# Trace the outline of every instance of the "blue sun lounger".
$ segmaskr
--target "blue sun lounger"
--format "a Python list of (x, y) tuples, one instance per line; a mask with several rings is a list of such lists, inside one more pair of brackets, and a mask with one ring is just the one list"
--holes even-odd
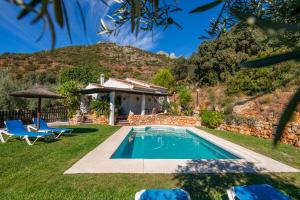
[(149, 189), (147, 190), (141, 190), (141, 191), (136, 193), (135, 198), (135, 200), (190, 200), (190, 198), (189, 194), (185, 191), (181, 189)]
[(230, 188), (227, 192), (229, 200), (278, 200), (291, 200), (291, 198), (285, 195), (281, 192), (277, 190), (270, 185), (266, 184), (259, 184), (259, 185), (239, 186), (235, 186)]
[[(11, 138), (12, 137), (18, 137), (25, 140), (26, 141), (28, 145), (33, 145), (38, 139), (42, 138), (46, 140), (49, 140), (50, 138), (54, 138), (54, 134), (53, 133), (37, 132), (30, 132), (25, 129), (23, 124), (21, 120), (9, 120), (4, 122), (5, 126), (6, 126), (6, 130), (1, 130), (0, 133), (0, 141), (3, 143), (7, 142), (7, 140)], [(6, 139), (6, 142), (3, 135), (7, 135), (9, 137)], [(34, 138), (36, 139), (32, 142), (31, 143), (30, 138)]]
[[(41, 118), (40, 121), (40, 127), (39, 131), (50, 132), (54, 133), (58, 133), (59, 134), (55, 137), (58, 138), (63, 134), (71, 134), (73, 131), (73, 129), (63, 128), (57, 128), (49, 127), (47, 123)], [(34, 125), (36, 126), (34, 127), (30, 126), (31, 129), (36, 129), (35, 127), (37, 127), (38, 123), (37, 118), (34, 118), (33, 121)]]

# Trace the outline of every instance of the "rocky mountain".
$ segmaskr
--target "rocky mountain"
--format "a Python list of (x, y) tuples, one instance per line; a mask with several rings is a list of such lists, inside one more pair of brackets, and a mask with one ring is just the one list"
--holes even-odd
[(120, 78), (127, 77), (136, 77), (145, 80), (149, 80), (152, 76), (159, 68), (171, 66), (175, 59), (171, 59), (164, 55), (160, 55), (144, 51), (140, 49), (129, 46), (119, 46), (114, 43), (104, 42), (96, 45), (86, 46), (76, 46), (60, 48), (53, 51), (54, 52), (45, 51), (29, 54), (19, 54), (5, 53), (0, 56), (0, 68), (7, 69), (15, 80), (22, 79), (29, 74), (53, 74), (53, 77), (56, 77), (60, 70), (67, 67), (80, 66), (101, 66), (105, 69), (110, 72), (111, 76)]

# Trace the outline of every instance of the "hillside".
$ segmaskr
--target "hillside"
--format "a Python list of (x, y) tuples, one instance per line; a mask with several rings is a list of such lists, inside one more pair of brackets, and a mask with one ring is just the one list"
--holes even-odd
[(105, 69), (110, 72), (111, 75), (119, 78), (128, 77), (136, 77), (145, 80), (149, 80), (152, 76), (159, 68), (169, 66), (175, 61), (165, 56), (147, 52), (140, 49), (129, 46), (119, 46), (113, 43), (106, 42), (88, 46), (75, 46), (56, 49), (52, 52), (44, 51), (31, 54), (19, 54), (5, 53), (0, 56), (0, 68), (8, 69), (12, 77), (16, 80), (21, 80), (32, 74), (52, 74), (54, 79), (61, 69), (68, 67), (83, 66), (101, 66)]
[[(214, 109), (218, 111), (223, 112), (228, 115), (228, 114), (232, 114), (236, 116), (241, 116), (247, 118), (254, 118), (258, 120), (267, 121), (267, 122), (276, 123), (289, 100), (295, 91), (296, 87), (279, 88), (272, 92), (259, 95), (248, 96), (246, 95), (235, 95), (229, 96), (226, 92), (226, 86), (220, 84), (220, 85), (199, 88), (199, 104), (200, 110), (207, 109)], [(300, 106), (295, 115), (292, 121), (300, 123)], [(194, 90), (193, 95), (193, 101), (196, 106), (196, 96), (197, 94)]]

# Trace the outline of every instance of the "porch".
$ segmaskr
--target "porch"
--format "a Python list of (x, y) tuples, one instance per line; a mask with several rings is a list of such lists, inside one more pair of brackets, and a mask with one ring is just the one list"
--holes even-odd
[(78, 91), (81, 95), (81, 103), (80, 108), (81, 112), (85, 114), (90, 112), (89, 105), (91, 101), (98, 99), (109, 99), (109, 112), (108, 121), (109, 125), (115, 125), (117, 121), (122, 121), (122, 119), (125, 124), (129, 114), (138, 115), (144, 115), (155, 114), (164, 112), (163, 107), (164, 102), (169, 100), (167, 94), (150, 94), (146, 92), (136, 91), (127, 91), (113, 90), (107, 91), (107, 89), (99, 88), (92, 89), (87, 89)]
[(80, 109), (82, 113), (89, 113), (89, 104), (91, 101), (99, 99), (106, 100), (109, 102), (109, 114), (108, 121), (110, 125), (114, 125), (117, 119), (127, 119), (127, 116), (131, 114), (140, 115), (152, 114), (156, 113), (163, 112), (162, 106), (165, 101), (169, 101), (168, 98), (169, 95), (166, 88), (156, 85), (139, 80), (131, 78), (122, 79), (110, 78), (106, 81), (104, 80), (104, 76), (105, 75), (101, 74), (99, 79), (101, 83), (91, 83), (84, 89), (75, 92), (81, 94), (81, 102)]

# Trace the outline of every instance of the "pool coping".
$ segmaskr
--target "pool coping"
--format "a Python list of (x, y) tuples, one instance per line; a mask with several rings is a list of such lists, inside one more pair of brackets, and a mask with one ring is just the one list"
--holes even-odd
[[(148, 125), (144, 126), (123, 126), (106, 140), (91, 151), (78, 161), (63, 174), (94, 173), (227, 173), (276, 172), (299, 172), (299, 170), (277, 161), (273, 159), (221, 138), (194, 127), (188, 127), (152, 125)], [(195, 134), (233, 154), (241, 158), (241, 159), (196, 160), (188, 159), (110, 159), (111, 156), (119, 146), (132, 128), (138, 128), (149, 127), (147, 126), (181, 128), (190, 130)]]

